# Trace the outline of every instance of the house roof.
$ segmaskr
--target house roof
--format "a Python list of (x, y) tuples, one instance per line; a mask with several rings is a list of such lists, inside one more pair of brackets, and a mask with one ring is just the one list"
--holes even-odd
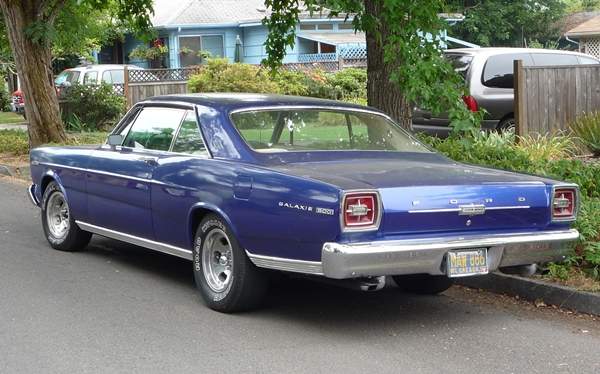
[(323, 42), (328, 44), (337, 45), (358, 44), (363, 45), (366, 43), (365, 34), (363, 33), (356, 33), (352, 32), (350, 33), (328, 33), (324, 34), (318, 33), (306, 33), (298, 34), (297, 37), (319, 42)]
[[(265, 6), (264, 0), (155, 0), (153, 2), (154, 10), (154, 14), (151, 19), (154, 27), (171, 27), (191, 25), (230, 25), (257, 22), (261, 21), (271, 13)], [(322, 19), (328, 16), (325, 14), (315, 14), (311, 17), (308, 12), (303, 11), (299, 17), (303, 19), (308, 18)]]
[(596, 35), (600, 35), (600, 12), (595, 17), (566, 32), (565, 35), (570, 36), (581, 36)]

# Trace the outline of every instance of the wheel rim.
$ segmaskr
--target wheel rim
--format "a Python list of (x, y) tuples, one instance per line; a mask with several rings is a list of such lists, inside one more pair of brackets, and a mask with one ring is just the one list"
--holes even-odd
[(226, 234), (221, 229), (213, 229), (206, 237), (202, 248), (203, 264), (203, 273), (209, 287), (216, 292), (223, 292), (230, 286), (232, 278), (233, 256), (230, 242)]
[(50, 195), (48, 202), (46, 212), (47, 225), (50, 232), (55, 238), (62, 238), (68, 233), (70, 225), (69, 220), (70, 213), (68, 205), (62, 193), (57, 193)]

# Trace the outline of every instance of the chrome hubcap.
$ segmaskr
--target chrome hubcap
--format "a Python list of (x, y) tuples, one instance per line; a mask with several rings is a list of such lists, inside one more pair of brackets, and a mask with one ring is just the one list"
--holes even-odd
[(232, 275), (233, 258), (231, 245), (227, 236), (221, 229), (213, 229), (207, 236), (202, 247), (203, 267), (204, 276), (210, 288), (216, 292), (223, 292), (230, 286)]
[(69, 222), (69, 208), (62, 193), (54, 193), (49, 198), (46, 211), (47, 224), (50, 232), (55, 238), (63, 238), (68, 233), (70, 225)]

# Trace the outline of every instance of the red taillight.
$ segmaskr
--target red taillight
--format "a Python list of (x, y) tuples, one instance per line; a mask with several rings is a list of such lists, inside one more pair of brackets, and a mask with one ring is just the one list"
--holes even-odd
[(562, 188), (558, 188), (554, 190), (552, 202), (552, 216), (553, 220), (573, 220), (576, 218), (577, 210), (577, 194), (576, 190), (572, 189)]
[(342, 225), (343, 231), (360, 231), (378, 228), (381, 215), (381, 206), (378, 192), (352, 192), (346, 194), (343, 199), (342, 208)]
[(478, 109), (476, 101), (473, 97), (474, 96), (467, 96), (463, 95), (462, 98), (466, 105), (468, 110), (475, 112), (479, 111), (478, 110)]

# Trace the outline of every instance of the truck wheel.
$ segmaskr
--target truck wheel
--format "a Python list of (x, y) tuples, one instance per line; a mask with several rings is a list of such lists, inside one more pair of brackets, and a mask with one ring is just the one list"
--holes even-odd
[(392, 278), (397, 285), (404, 291), (416, 294), (431, 295), (443, 292), (450, 288), (455, 282), (455, 278), (450, 278), (444, 275), (435, 276), (427, 274), (413, 274), (407, 275), (392, 276)]
[(193, 259), (194, 272), (197, 287), (206, 304), (212, 309), (227, 313), (243, 311), (255, 307), (264, 296), (268, 287), (268, 279), (264, 270), (258, 268), (251, 262), (229, 226), (222, 217), (215, 214), (209, 214), (201, 221), (195, 236)]
[(90, 241), (92, 234), (80, 229), (75, 222), (66, 199), (59, 185), (54, 181), (49, 183), (44, 192), (41, 209), (42, 226), (47, 240), (52, 248), (63, 251), (74, 251), (83, 249)]
[(506, 131), (511, 133), (515, 133), (515, 119), (513, 118), (506, 118), (504, 119), (498, 123), (497, 127), (497, 131)]

